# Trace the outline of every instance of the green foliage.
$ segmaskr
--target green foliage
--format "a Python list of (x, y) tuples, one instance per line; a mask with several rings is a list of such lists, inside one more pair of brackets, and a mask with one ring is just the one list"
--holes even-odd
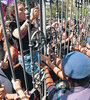
[[(56, 17), (56, 4), (55, 1), (53, 5), (52, 3), (52, 18), (55, 19)], [(46, 10), (46, 17), (49, 18), (50, 16), (50, 5), (48, 3)], [(64, 2), (63, 7), (63, 18), (65, 18), (66, 14), (66, 2)], [(61, 18), (61, 13), (62, 7), (61, 6), (61, 2), (59, 2), (58, 7), (59, 12), (58, 10), (59, 14), (59, 18)]]

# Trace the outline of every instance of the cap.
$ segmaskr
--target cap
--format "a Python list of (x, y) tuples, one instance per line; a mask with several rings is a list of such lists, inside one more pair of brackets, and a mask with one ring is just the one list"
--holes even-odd
[(65, 56), (64, 57), (61, 62), (61, 65), (62, 69), (66, 76), (67, 75), (69, 77), (73, 78), (74, 79), (81, 79), (87, 77), (89, 74), (90, 76), (90, 58), (82, 53), (78, 51), (74, 51), (69, 53)]

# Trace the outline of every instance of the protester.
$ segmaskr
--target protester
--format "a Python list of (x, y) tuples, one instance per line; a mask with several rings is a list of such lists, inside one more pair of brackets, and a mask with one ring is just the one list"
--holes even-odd
[[(89, 60), (88, 56), (84, 55), (84, 54), (77, 51), (74, 51), (69, 53), (65, 56), (64, 57), (61, 62), (61, 66), (64, 74), (64, 78), (67, 80), (67, 84), (69, 84), (69, 88), (63, 95), (62, 91), (57, 89), (54, 82), (53, 81), (50, 74), (49, 75), (49, 70), (48, 68), (49, 64), (50, 64), (50, 60), (46, 59), (46, 61), (44, 58), (44, 60), (48, 65), (48, 66), (46, 66), (44, 67), (45, 71), (45, 79), (47, 87), (50, 100), (58, 100), (56, 99), (63, 100), (77, 100), (75, 99), (82, 100), (89, 100), (90, 98), (89, 91), (90, 93), (90, 85), (89, 81), (90, 77), (89, 78), (90, 72), (90, 58)], [(54, 69), (54, 66), (53, 67)]]
[[(31, 66), (30, 68), (31, 64), (31, 60), (29, 48), (29, 41), (27, 29), (28, 25), (25, 15), (25, 9), (23, 3), (19, 1), (18, 3), (17, 1), (18, 8), (18, 12), (20, 24), (20, 29), (22, 41), (23, 46), (23, 50), (25, 65), (26, 72), (30, 75), (32, 75)], [(12, 33), (12, 37), (17, 47), (19, 55), (19, 61), (22, 67), (23, 67), (21, 54), (20, 51), (19, 39), (19, 35), (16, 22), (16, 16), (14, 8), (14, 2), (12, 2), (8, 7), (7, 11), (8, 11), (9, 16), (12, 22), (10, 24), (11, 31)], [(36, 66), (35, 62), (38, 62), (38, 52), (34, 50), (32, 51), (33, 53), (33, 57), (34, 65), (33, 63), (34, 67), (34, 74), (38, 72), (39, 71), (39, 67)], [(30, 16), (30, 20), (31, 22), (36, 18), (38, 17), (39, 13), (39, 9), (38, 7), (34, 7), (31, 11)], [(32, 29), (32, 25), (33, 26), (31, 23), (31, 30)]]

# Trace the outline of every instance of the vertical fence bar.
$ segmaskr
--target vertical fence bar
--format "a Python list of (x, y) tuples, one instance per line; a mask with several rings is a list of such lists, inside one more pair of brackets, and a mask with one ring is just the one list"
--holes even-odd
[[(62, 46), (61, 41), (62, 41), (62, 37), (63, 29), (62, 31), (63, 23), (63, 0), (62, 1), (61, 6), (62, 4), (61, 9), (61, 27), (60, 40), (60, 45), (59, 56), (61, 59), (61, 50)], [(59, 27), (60, 27), (60, 26), (59, 25)]]
[[(59, 32), (60, 30), (60, 23), (59, 12), (59, 8), (58, 4), (59, 4), (58, 0), (56, 0), (56, 20), (59, 24)], [(56, 43), (55, 48), (55, 54), (57, 54), (57, 32), (55, 28), (55, 39)]]
[[(88, 0), (86, 0), (86, 26), (87, 24), (88, 22), (88, 14), (87, 16), (88, 12), (88, 7), (87, 9), (88, 5)], [(88, 26), (87, 26), (86, 27), (86, 39), (87, 37)]]
[(84, 5), (85, 1), (86, 0), (83, 0), (83, 14), (82, 18), (84, 18), (84, 16), (85, 4)]
[(1, 4), (1, 0), (0, 3), (0, 11), (1, 21), (3, 28), (3, 33), (5, 40), (8, 53), (10, 66), (13, 79), (15, 80), (16, 79), (15, 74), (13, 67), (12, 60), (10, 52), (9, 45), (7, 37), (7, 35), (5, 27), (4, 19), (2, 9)]
[[(78, 34), (77, 30), (78, 28), (78, 15), (77, 8), (78, 4), (77, 6), (77, 0), (75, 0), (75, 10), (74, 8), (76, 15), (74, 16), (75, 18), (74, 17), (75, 24), (75, 28), (74, 26), (75, 34), (74, 32), (75, 36), (76, 40), (77, 40)], [(75, 47), (75, 44), (74, 45)]]
[(78, 0), (77, 3), (78, 4), (77, 7), (78, 8), (77, 13), (77, 38), (79, 35), (79, 22), (78, 24), (79, 20), (79, 12), (80, 4), (80, 0)]
[(20, 25), (19, 20), (18, 13), (17, 0), (14, 0), (15, 6), (15, 10), (17, 23), (17, 26), (19, 34), (19, 42), (21, 54), (22, 57), (23, 67), (24, 76), (26, 89), (28, 93), (27, 79), (26, 78), (25, 65), (24, 61), (23, 52), (22, 41), (20, 31)]
[(66, 45), (66, 41), (65, 43), (66, 39), (66, 35), (67, 29), (67, 24), (68, 12), (68, 0), (67, 0), (66, 7), (66, 18), (65, 22), (66, 20), (65, 27), (65, 34), (64, 47), (64, 56), (65, 54), (65, 49), (67, 48)]
[(56, 0), (56, 21), (58, 21), (59, 14), (58, 5), (58, 0)]
[[(47, 0), (42, 0), (42, 9), (43, 21), (43, 31), (46, 41), (44, 44), (44, 55), (47, 55), (47, 41), (46, 36), (47, 38), (46, 31), (46, 2), (45, 1)], [(46, 98), (46, 88), (45, 79), (43, 83), (43, 87), (44, 91), (43, 89), (44, 94), (43, 92), (44, 97), (41, 99), (45, 100), (43, 99)]]
[[(72, 12), (73, 0), (71, 0), (71, 4), (70, 15), (69, 28), (69, 34), (68, 39), (69, 37), (71, 32), (70, 27), (71, 29), (71, 22), (72, 16)], [(67, 54), (69, 51), (69, 47), (70, 39), (68, 42)]]
[[(40, 28), (42, 33), (43, 32), (45, 36), (45, 39), (46, 39), (46, 7), (45, 7), (45, 0), (39, 0), (39, 4), (40, 4)], [(46, 51), (47, 51), (47, 48), (46, 48), (46, 43), (44, 44), (44, 55), (46, 55), (47, 53)], [(41, 93), (42, 93), (43, 89), (41, 88)], [(41, 99), (42, 100), (42, 96), (40, 97)], [(46, 41), (45, 41), (46, 42)]]
[(85, 42), (87, 39), (87, 0), (85, 2), (85, 31), (86, 29), (85, 34)]
[[(53, 35), (52, 30), (52, 0), (50, 0), (50, 34), (49, 32), (50, 36), (52, 39), (52, 33)], [(52, 51), (52, 40), (51, 38), (50, 40), (50, 49), (51, 51), (50, 56), (50, 60), (53, 61), (52, 56), (53, 52)]]
[[(45, 36), (45, 40), (47, 36), (46, 33), (46, 5), (45, 0), (42, 0), (42, 14), (43, 20), (42, 24), (43, 28), (42, 32), (43, 32)], [(44, 45), (44, 55), (47, 55), (47, 45), (46, 47), (47, 39), (46, 42)]]
[(78, 38), (78, 0), (76, 0), (75, 4), (76, 3), (75, 11), (76, 9), (76, 33), (75, 33), (77, 40), (78, 40), (77, 36)]
[[(43, 31), (43, 21), (42, 8), (42, 0), (39, 0), (40, 8), (40, 29), (42, 33)], [(42, 85), (40, 90), (41, 92), (42, 94)], [(40, 99), (42, 99), (42, 96), (40, 94)], [(45, 50), (45, 45), (44, 47), (44, 52)]]
[(71, 46), (73, 46), (73, 41), (75, 30), (75, 22), (76, 18), (75, 13), (75, 9), (74, 0), (73, 1), (73, 27), (72, 31), (73, 29), (72, 33)]
[[(52, 29), (51, 31), (52, 27), (51, 29), (52, 23), (52, 0), (50, 0), (50, 38), (52, 35), (52, 31), (51, 33)], [(50, 48), (52, 51), (52, 45), (51, 47), (52, 42), (50, 40)], [(51, 52), (50, 55), (52, 55)], [(52, 62), (52, 57), (51, 60)]]
[[(40, 69), (39, 71), (40, 75), (40, 84), (39, 88), (41, 88), (41, 73), (40, 60), (40, 47), (39, 34), (39, 27), (38, 22), (39, 24), (38, 19), (37, 17), (36, 20), (37, 28), (37, 32), (38, 44), (38, 51), (37, 49), (38, 53), (38, 62)], [(33, 1), (35, 2), (35, 6), (38, 6), (38, 2), (37, 1)], [(41, 33), (42, 33), (42, 32), (41, 31)]]
[(28, 25), (28, 30), (29, 42), (29, 46), (31, 59), (31, 66), (32, 76), (33, 82), (32, 80), (33, 84), (33, 88), (35, 88), (34, 73), (34, 69), (33, 62), (33, 56), (32, 51), (33, 51), (31, 39), (31, 32), (30, 25), (31, 27), (30, 18), (29, 5), (28, 0), (25, 0), (25, 4), (26, 14), (26, 18)]
[[(37, 29), (37, 33), (38, 43), (38, 51), (37, 49), (38, 53), (38, 63), (40, 68), (39, 73), (39, 78), (40, 76), (39, 83), (41, 84), (38, 84), (40, 89), (40, 100), (42, 99), (41, 93), (42, 95), (41, 91), (42, 93), (42, 87), (41, 74), (41, 69), (40, 64), (41, 66), (40, 61), (40, 44), (41, 44), (39, 40), (39, 27), (38, 22), (38, 18), (36, 18)], [(37, 0), (36, 2), (35, 0), (35, 5), (38, 6)], [(41, 34), (40, 35), (42, 35), (42, 31)], [(38, 86), (37, 85), (37, 87), (38, 87)]]
[(83, 0), (81, 0), (81, 20), (82, 18), (82, 10)]
[[(80, 22), (79, 25), (82, 24), (83, 20), (82, 22), (82, 12), (83, 0), (81, 0), (81, 7), (80, 16), (79, 20), (80, 18)], [(80, 33), (80, 39), (82, 35), (82, 34), (81, 30)], [(80, 42), (81, 44), (81, 41)]]
[(51, 33), (51, 29), (52, 21), (52, 0), (50, 0), (50, 31)]

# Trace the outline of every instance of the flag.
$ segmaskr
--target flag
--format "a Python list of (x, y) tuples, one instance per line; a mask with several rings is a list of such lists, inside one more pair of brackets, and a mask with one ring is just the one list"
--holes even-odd
[(6, 5), (8, 5), (13, 1), (15, 0), (13, 0), (2, 0), (0, 1)]
[(3, 14), (4, 18), (6, 15), (2, 2), (1, 5)]
[[(5, 22), (6, 20), (6, 15), (2, 2), (1, 5), (2, 9), (4, 20)], [(1, 15), (0, 17), (0, 25), (1, 23)]]

